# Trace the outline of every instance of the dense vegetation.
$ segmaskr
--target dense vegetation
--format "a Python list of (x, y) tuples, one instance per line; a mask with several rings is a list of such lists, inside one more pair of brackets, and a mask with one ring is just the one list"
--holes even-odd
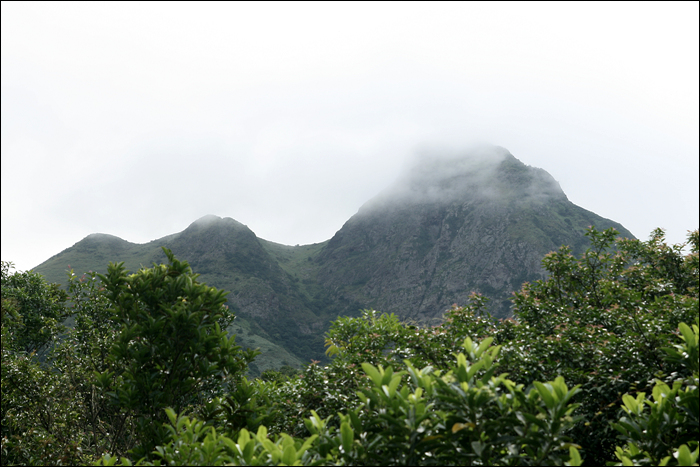
[(548, 279), (525, 285), (513, 295), (514, 317), (497, 321), (485, 312), (485, 298), (475, 294), (467, 306), (451, 308), (439, 326), (400, 322), (395, 316), (366, 310), (360, 317), (338, 317), (327, 334), (328, 366), (313, 362), (298, 373), (287, 367), (250, 380), (244, 375), (256, 352), (242, 349), (225, 331), (235, 316), (225, 305), (224, 293), (201, 283), (186, 262), (180, 262), (166, 249), (167, 263), (129, 274), (121, 264), (111, 264), (106, 275), (71, 275), (67, 294), (32, 272), (11, 272), (11, 264), (2, 262), (2, 464), (98, 464), (241, 465), (466, 465), (569, 465), (610, 463), (616, 465), (698, 465), (698, 347), (699, 233), (691, 232), (685, 255), (682, 245), (666, 246), (662, 230), (655, 230), (648, 241), (615, 239), (615, 231), (589, 229), (590, 249), (576, 258), (566, 246), (542, 259)]

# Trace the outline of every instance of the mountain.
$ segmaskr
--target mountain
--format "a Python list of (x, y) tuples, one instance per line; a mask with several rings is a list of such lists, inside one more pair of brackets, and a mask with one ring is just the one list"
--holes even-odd
[(624, 236), (634, 238), (623, 226), (570, 203), (558, 183), (546, 171), (525, 165), (503, 148), (483, 147), (461, 155), (422, 158), (392, 186), (360, 208), (331, 239), (323, 243), (292, 247), (260, 239), (246, 226), (230, 218), (207, 216), (196, 221), (183, 231), (145, 244), (134, 244), (110, 235), (92, 234), (34, 269), (52, 282), (65, 282), (65, 271), (69, 264), (75, 270), (104, 272), (109, 261), (123, 261), (130, 271), (166, 260), (161, 245), (188, 262), (207, 284), (229, 291), (228, 303), (238, 316), (232, 328), (239, 343), (264, 350), (253, 369), (259, 371), (284, 364), (298, 365), (312, 358), (323, 360), (323, 335), (330, 321), (341, 315), (357, 315), (361, 309), (372, 308), (422, 322), (437, 320), (453, 303), (464, 304), (473, 290), (492, 298), (490, 312), (500, 318), (509, 315), (509, 295), (525, 281), (540, 279), (544, 273), (539, 262), (546, 253), (568, 244), (578, 254), (587, 248), (586, 228), (593, 224), (599, 229), (614, 227)]
[(364, 205), (332, 238), (319, 256), (321, 284), (336, 296), (359, 302), (376, 309), (419, 320), (437, 318), (454, 303), (464, 304), (473, 290), (493, 298), (491, 313), (503, 318), (508, 315), (510, 303), (506, 298), (524, 282), (544, 277), (540, 262), (545, 254), (566, 244), (579, 254), (587, 247), (586, 228), (593, 224), (599, 229), (614, 227), (625, 237), (634, 237), (623, 226), (577, 206), (569, 201), (557, 182), (544, 170), (527, 166), (502, 148), (482, 148), (466, 156), (447, 158), (425, 158), (392, 187)]

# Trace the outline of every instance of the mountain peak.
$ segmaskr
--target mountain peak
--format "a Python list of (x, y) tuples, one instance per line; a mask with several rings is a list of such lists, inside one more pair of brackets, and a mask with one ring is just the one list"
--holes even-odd
[(321, 281), (326, 288), (349, 300), (377, 309), (419, 319), (438, 316), (453, 303), (466, 303), (472, 290), (481, 292), (493, 299), (491, 311), (498, 316), (507, 316), (510, 304), (508, 297), (522, 282), (542, 279), (541, 257), (565, 244), (578, 254), (587, 247), (586, 228), (594, 224), (599, 230), (614, 226), (623, 236), (632, 236), (622, 226), (579, 207), (570, 202), (554, 178), (544, 170), (526, 165), (502, 147), (483, 147), (464, 153), (423, 157), (392, 187), (368, 202), (333, 237), (319, 257)]
[(424, 154), (418, 157), (410, 169), (401, 176), (395, 184), (364, 205), (361, 210), (371, 210), (388, 206), (399, 207), (410, 205), (433, 205), (442, 206), (454, 204), (470, 204), (482, 202), (494, 202), (500, 204), (531, 202), (540, 203), (550, 199), (567, 199), (557, 181), (545, 170), (528, 166), (513, 156), (507, 149), (497, 146), (479, 146), (460, 153), (440, 153)]
[(126, 241), (119, 237), (110, 234), (100, 233), (93, 233), (86, 236), (84, 240), (105, 241), (119, 241), (126, 242)]
[(189, 225), (185, 231), (198, 231), (202, 229), (207, 229), (213, 226), (233, 228), (237, 230), (249, 230), (247, 226), (229, 217), (225, 217), (223, 218), (212, 214), (208, 214), (196, 220)]
[(222, 220), (222, 218), (218, 216), (212, 214), (208, 214), (196, 220), (189, 225), (191, 226), (196, 225), (203, 226), (211, 224)]

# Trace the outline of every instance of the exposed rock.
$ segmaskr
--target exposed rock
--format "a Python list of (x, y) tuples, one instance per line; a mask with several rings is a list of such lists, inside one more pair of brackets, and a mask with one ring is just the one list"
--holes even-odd
[(546, 171), (524, 165), (503, 148), (482, 148), (474, 154), (461, 157), (425, 159), (394, 186), (367, 203), (336, 233), (318, 259), (322, 284), (338, 296), (365, 304), (376, 309), (420, 320), (439, 318), (454, 303), (464, 304), (473, 290), (493, 298), (492, 311), (497, 317), (509, 314), (508, 296), (524, 282), (544, 277), (540, 262), (545, 253), (567, 244), (579, 252), (586, 244), (584, 233), (589, 224), (601, 229), (614, 226), (625, 236), (632, 235), (617, 223), (604, 219), (569, 202), (559, 185)]
[(578, 254), (586, 248), (585, 228), (593, 224), (599, 229), (614, 227), (624, 236), (633, 237), (624, 227), (570, 203), (558, 183), (544, 170), (527, 166), (500, 147), (482, 147), (465, 155), (423, 158), (390, 189), (365, 204), (327, 243), (292, 247), (261, 240), (246, 226), (230, 218), (204, 216), (183, 231), (140, 246), (109, 235), (91, 235), (36, 268), (52, 282), (65, 282), (64, 271), (69, 263), (77, 271), (105, 271), (108, 261), (124, 261), (130, 270), (166, 260), (160, 246), (169, 247), (180, 260), (187, 260), (205, 283), (229, 291), (228, 302), (250, 333), (285, 347), (303, 360), (323, 358), (323, 334), (329, 322), (342, 314), (356, 315), (360, 309), (370, 308), (421, 321), (438, 320), (453, 303), (465, 304), (473, 290), (492, 298), (491, 312), (500, 318), (509, 314), (510, 303), (507, 299), (523, 282), (542, 278), (541, 257), (566, 243)]

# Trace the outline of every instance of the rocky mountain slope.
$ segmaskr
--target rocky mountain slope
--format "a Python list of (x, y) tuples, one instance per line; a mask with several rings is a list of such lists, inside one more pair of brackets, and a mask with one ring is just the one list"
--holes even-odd
[(34, 269), (53, 282), (65, 282), (65, 271), (69, 264), (75, 271), (105, 271), (108, 261), (123, 261), (131, 271), (166, 259), (159, 247), (169, 247), (179, 259), (185, 259), (207, 284), (229, 291), (228, 302), (238, 317), (233, 329), (242, 345), (261, 348), (264, 354), (256, 361), (258, 370), (323, 358), (323, 335), (330, 321), (341, 315), (357, 315), (360, 309), (373, 308), (426, 323), (438, 319), (453, 303), (464, 304), (473, 290), (491, 297), (491, 313), (502, 318), (510, 312), (507, 297), (524, 282), (542, 278), (541, 257), (566, 243), (577, 253), (586, 248), (585, 229), (591, 224), (600, 229), (614, 227), (624, 236), (633, 237), (623, 226), (572, 204), (557, 183), (546, 171), (524, 165), (503, 148), (487, 147), (460, 156), (424, 158), (391, 187), (367, 203), (326, 243), (291, 247), (259, 239), (248, 227), (230, 218), (208, 216), (196, 221), (182, 232), (144, 244), (133, 244), (110, 235), (92, 234)]
[(503, 148), (490, 148), (476, 151), (467, 157), (428, 159), (419, 164), (393, 187), (367, 203), (339, 230), (319, 256), (321, 283), (337, 297), (343, 297), (383, 311), (420, 320), (439, 318), (452, 303), (464, 304), (473, 290), (493, 298), (491, 313), (501, 317), (508, 315), (510, 293), (523, 283), (542, 278), (541, 259), (545, 254), (566, 244), (578, 253), (586, 248), (585, 229), (591, 225), (601, 228), (615, 227), (624, 236), (632, 236), (623, 226), (577, 206), (569, 201), (557, 182), (544, 170), (526, 166)]

